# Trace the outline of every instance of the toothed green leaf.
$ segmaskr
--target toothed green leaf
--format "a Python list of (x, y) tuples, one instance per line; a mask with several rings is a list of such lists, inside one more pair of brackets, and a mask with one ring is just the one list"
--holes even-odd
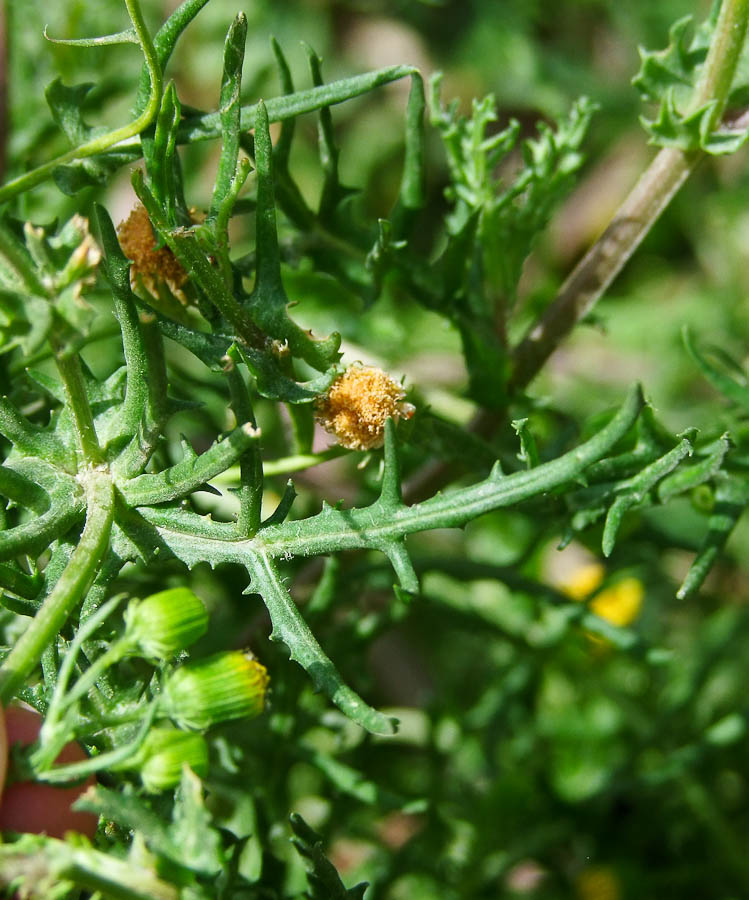
[(620, 524), (625, 513), (643, 502), (648, 492), (664, 477), (671, 472), (687, 456), (692, 456), (693, 447), (690, 439), (684, 438), (673, 450), (643, 469), (635, 476), (617, 487), (617, 495), (607, 514), (602, 540), (602, 549), (605, 556), (609, 556), (613, 549)]
[(300, 855), (309, 862), (311, 869), (307, 874), (310, 890), (308, 897), (312, 900), (363, 900), (368, 884), (363, 882), (350, 889), (346, 889), (335, 868), (323, 853), (321, 837), (310, 827), (299, 814), (292, 814), (290, 819), (295, 838), (292, 842)]
[(735, 526), (749, 504), (749, 486), (745, 479), (726, 476), (717, 481), (713, 510), (708, 520), (708, 530), (702, 545), (677, 593), (679, 599), (690, 597), (699, 590), (710, 571), (716, 562)]
[(294, 356), (300, 357), (319, 371), (325, 371), (339, 359), (340, 337), (336, 332), (326, 339), (316, 340), (307, 332), (295, 324), (288, 315), (289, 301), (285, 293), (281, 277), (276, 220), (272, 165), (272, 149), (269, 128), (269, 121), (265, 106), (261, 103), (258, 107), (255, 129), (255, 146), (258, 188), (256, 220), (257, 242), (257, 266), (255, 286), (247, 302), (254, 320), (264, 332), (276, 340), (285, 342)]
[(259, 432), (250, 425), (245, 424), (230, 432), (224, 439), (213, 444), (210, 448), (199, 455), (189, 455), (179, 463), (157, 474), (142, 474), (125, 482), (120, 488), (123, 498), (132, 507), (157, 504), (180, 498), (192, 492), (236, 462), (242, 454), (259, 436)]
[(247, 32), (247, 20), (244, 13), (239, 13), (234, 20), (227, 34), (224, 49), (224, 63), (219, 104), (222, 133), (222, 146), (211, 204), (211, 214), (216, 215), (229, 191), (236, 172), (240, 141), (240, 100), (241, 82)]
[[(686, 152), (701, 150), (714, 155), (733, 153), (749, 140), (749, 129), (718, 126), (714, 119), (718, 101), (708, 101), (694, 108), (694, 96), (702, 74), (720, 10), (720, 0), (714, 1), (708, 18), (693, 29), (691, 15), (678, 20), (670, 29), (668, 46), (664, 50), (650, 51), (640, 48), (641, 67), (632, 82), (646, 102), (659, 104), (654, 118), (641, 117), (641, 122), (654, 144), (665, 147), (674, 147)], [(733, 95), (740, 96), (749, 83), (749, 57), (745, 51), (739, 61), (737, 75), (732, 86)]]

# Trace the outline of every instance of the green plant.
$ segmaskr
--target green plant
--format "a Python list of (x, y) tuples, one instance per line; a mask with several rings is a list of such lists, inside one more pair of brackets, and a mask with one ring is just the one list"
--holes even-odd
[[(448, 896), (484, 896), (522, 860), (553, 845), (556, 811), (531, 839), (495, 853), (478, 825), (462, 817), (454, 787), (437, 788), (443, 766), (468, 783), (502, 765), (495, 732), (522, 718), (518, 697), (533, 684), (538, 693), (535, 732), (553, 745), (548, 777), (563, 802), (578, 802), (630, 778), (645, 792), (677, 780), (691, 809), (707, 822), (734, 886), (749, 882), (741, 849), (694, 772), (714, 747), (733, 746), (745, 733), (745, 714), (734, 707), (709, 723), (688, 705), (689, 683), (747, 627), (743, 618), (715, 624), (700, 664), (681, 670), (661, 632), (649, 635), (631, 626), (636, 613), (608, 614), (634, 583), (669, 592), (660, 562), (642, 548), (694, 551), (676, 595), (683, 600), (698, 593), (749, 500), (746, 466), (747, 376), (729, 355), (686, 333), (685, 352), (731, 404), (704, 430), (669, 431), (635, 385), (614, 412), (594, 408), (581, 424), (523, 393), (573, 328), (591, 310), (701, 159), (738, 150), (749, 133), (724, 113), (742, 101), (747, 2), (723, 0), (687, 44), (685, 20), (674, 26), (668, 51), (644, 54), (637, 87), (660, 111), (646, 127), (659, 153), (598, 241), (530, 324), (518, 290), (524, 264), (578, 175), (595, 103), (580, 99), (560, 121), (522, 140), (517, 121), (498, 131), (495, 99), (476, 100), (468, 117), (441, 102), (439, 78), (430, 81), (428, 136), (424, 86), (419, 71), (404, 64), (324, 83), (320, 57), (305, 44), (312, 87), (296, 91), (284, 52), (272, 43), (283, 96), (245, 104), (241, 90), (248, 18), (238, 13), (227, 32), (217, 110), (205, 113), (184, 103), (165, 73), (178, 39), (207, 1), (185, 0), (152, 37), (136, 0), (124, 0), (132, 27), (107, 37), (55, 41), (78, 51), (134, 42), (146, 60), (130, 125), (90, 127), (91, 85), (52, 82), (45, 94), (54, 119), (73, 147), (0, 186), (0, 345), (7, 392), (0, 402), (2, 436), (0, 566), (6, 650), (0, 665), (0, 702), (22, 699), (46, 715), (39, 741), (17, 764), (30, 778), (60, 784), (99, 773), (100, 784), (78, 803), (106, 821), (94, 846), (25, 835), (0, 846), (0, 880), (38, 896), (277, 897), (304, 891), (303, 858), (311, 865), (308, 897), (363, 896), (363, 886), (346, 889), (310, 826), (293, 818), (299, 859), (278, 844), (295, 794), (289, 776), (332, 785), (341, 822), (398, 811), (417, 828), (409, 850), (371, 853), (364, 868), (379, 896), (435, 896), (426, 858), (445, 853)], [(406, 386), (412, 405), (394, 381), (341, 361), (341, 335), (315, 336), (307, 326), (352, 308), (383, 309), (396, 298), (395, 324), (450, 329), (464, 359), (472, 422), (429, 407), (420, 384)], [(400, 182), (387, 214), (369, 215), (342, 180), (332, 107), (409, 78)], [(364, 651), (381, 635), (423, 623), (450, 687), (422, 738), (418, 705), (399, 714), (376, 706)], [(662, 679), (677, 745), (672, 759), (640, 756), (648, 740), (645, 698), (627, 726), (590, 684), (590, 636), (611, 649), (606, 678)], [(335, 408), (356, 420), (342, 444), (362, 450), (353, 503), (328, 504), (313, 490), (277, 480), (358, 451), (313, 448), (315, 418), (328, 422), (331, 398), (353, 371), (360, 382)], [(542, 550), (549, 539), (585, 541), (615, 563), (605, 594), (552, 587), (542, 570)], [(492, 520), (510, 553), (506, 562), (442, 553), (432, 534), (511, 508), (513, 518)], [(525, 823), (521, 745), (508, 750), (514, 779), (496, 778), (481, 799), (480, 818), (506, 807)], [(299, 115), (318, 116), (319, 200), (297, 179), (294, 128)], [(49, 179), (81, 209), (64, 222), (23, 222), (26, 198)], [(210, 200), (196, 213), (186, 155), (207, 140), (221, 141)], [(103, 190), (130, 163), (139, 208), (117, 235)], [(447, 212), (432, 226), (427, 137), (439, 139), (447, 161)], [(401, 740), (422, 756), (420, 777), (396, 761), (391, 785), (385, 760)], [(452, 619), (499, 633), (481, 649), (469, 631), (450, 643)], [(91, 751), (84, 762), (55, 765), (59, 750), (75, 738)], [(470, 661), (488, 680), (460, 694), (460, 665)], [(659, 523), (658, 514), (687, 517), (684, 532)], [(492, 601), (482, 606), (473, 583), (493, 583)], [(367, 607), (350, 600), (354, 593), (383, 598)], [(214, 629), (194, 594), (202, 584)], [(235, 651), (249, 641), (263, 665)], [(177, 694), (191, 683), (189, 711)], [(365, 327), (349, 337), (377, 340)], [(565, 889), (555, 874), (548, 893)]]

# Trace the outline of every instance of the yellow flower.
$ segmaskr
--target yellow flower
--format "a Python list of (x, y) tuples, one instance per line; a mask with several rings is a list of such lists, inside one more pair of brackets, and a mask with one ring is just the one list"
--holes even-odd
[[(628, 577), (618, 581), (602, 590), (590, 600), (589, 607), (594, 614), (614, 625), (622, 627), (631, 624), (639, 615), (644, 598), (644, 587), (641, 581), (634, 577)], [(570, 579), (561, 586), (562, 591), (574, 600), (583, 601), (589, 598), (600, 587), (606, 571), (600, 563), (591, 563), (580, 567), (575, 571)]]
[(380, 369), (354, 365), (336, 379), (326, 393), (318, 400), (316, 408), (317, 419), (327, 431), (333, 434), (341, 445), (349, 449), (367, 450), (383, 446), (386, 419), (391, 417), (396, 421), (401, 418), (410, 418), (414, 411), (413, 405), (404, 402), (405, 393), (401, 385)]
[(642, 582), (634, 577), (628, 577), (610, 586), (594, 597), (590, 604), (590, 610), (597, 615), (616, 626), (626, 626), (632, 623), (637, 617), (641, 609), (644, 597), (644, 588)]
[(579, 567), (574, 571), (569, 579), (562, 583), (561, 589), (566, 595), (575, 600), (582, 601), (589, 597), (602, 583), (605, 573), (604, 567), (599, 563), (588, 563)]

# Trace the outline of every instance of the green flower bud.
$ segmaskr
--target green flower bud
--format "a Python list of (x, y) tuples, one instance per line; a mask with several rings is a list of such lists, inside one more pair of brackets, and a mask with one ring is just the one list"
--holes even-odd
[(201, 600), (189, 589), (182, 587), (167, 590), (151, 595), (142, 600), (131, 600), (125, 612), (126, 634), (136, 645), (146, 658), (168, 659), (191, 645), (203, 635), (207, 629), (209, 618), (207, 610)]
[(182, 727), (198, 730), (204, 730), (218, 723), (234, 719), (254, 717), (262, 713), (268, 680), (266, 668), (248, 654), (234, 651), (220, 653), (201, 661), (189, 663), (170, 673), (163, 686), (162, 701), (164, 713)]
[(137, 756), (140, 779), (148, 793), (157, 793), (175, 787), (181, 780), (183, 765), (187, 764), (199, 777), (205, 777), (208, 769), (208, 749), (204, 738), (200, 735), (169, 728), (154, 728), (149, 733)]

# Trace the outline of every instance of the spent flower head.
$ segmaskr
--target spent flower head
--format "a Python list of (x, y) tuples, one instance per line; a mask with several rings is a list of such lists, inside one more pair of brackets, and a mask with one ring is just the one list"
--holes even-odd
[(135, 289), (140, 283), (145, 290), (154, 297), (159, 297), (158, 285), (166, 285), (175, 297), (186, 303), (182, 289), (187, 280), (187, 275), (182, 266), (168, 247), (159, 247), (147, 212), (144, 206), (138, 202), (127, 218), (116, 228), (122, 250), (132, 263), (130, 272), (131, 286)]
[(346, 448), (356, 450), (367, 450), (381, 447), (384, 441), (385, 424), (388, 418), (394, 419), (409, 418), (413, 415), (414, 407), (404, 401), (405, 393), (401, 384), (379, 368), (362, 366), (357, 364), (350, 367), (334, 381), (326, 393), (318, 400), (316, 408), (317, 418), (324, 428), (336, 437), (337, 441)]

